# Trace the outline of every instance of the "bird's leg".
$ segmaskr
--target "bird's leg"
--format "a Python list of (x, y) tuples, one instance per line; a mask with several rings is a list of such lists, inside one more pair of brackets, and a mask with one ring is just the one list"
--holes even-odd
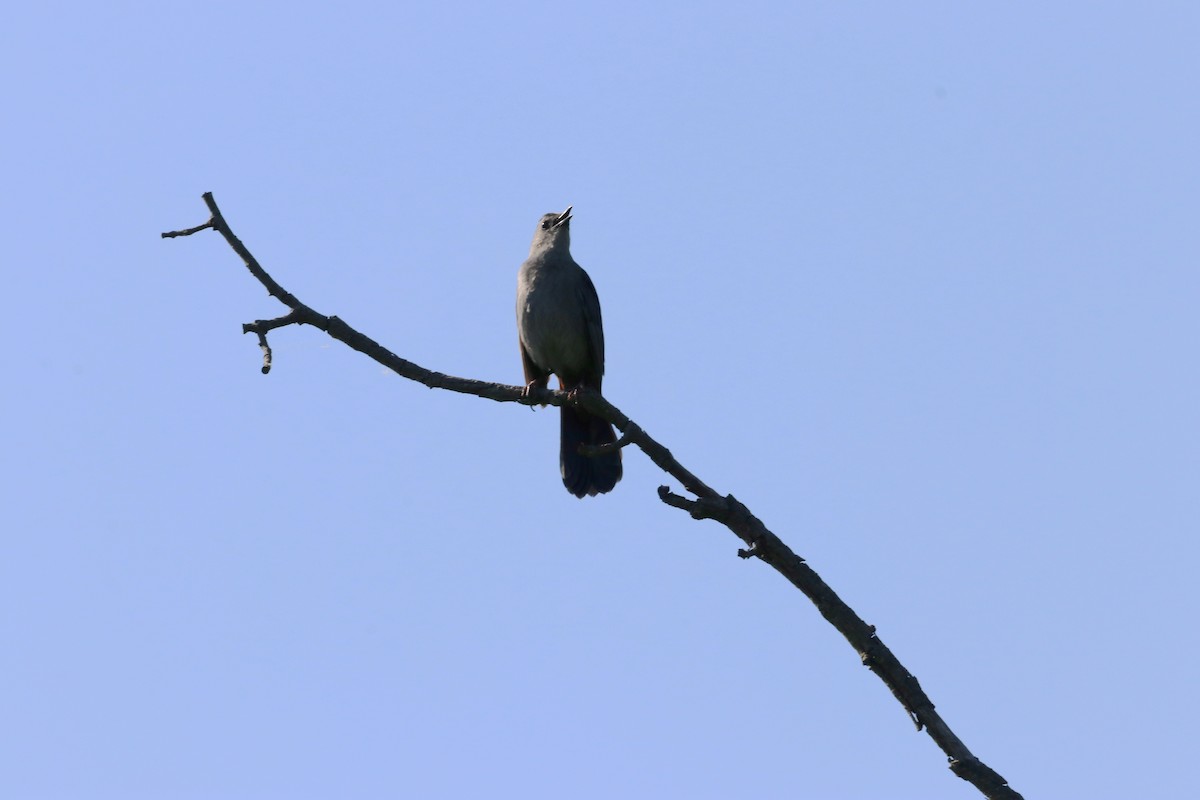
[(520, 394), (520, 402), (533, 405), (527, 398), (534, 389), (547, 388), (550, 375), (549, 371), (543, 371), (533, 360), (526, 349), (523, 343), (518, 343), (522, 359), (524, 375), (526, 383)]

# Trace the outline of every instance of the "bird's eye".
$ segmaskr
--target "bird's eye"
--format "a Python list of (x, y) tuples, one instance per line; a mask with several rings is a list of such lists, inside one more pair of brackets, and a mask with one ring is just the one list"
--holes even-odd
[(541, 226), (543, 230), (547, 230), (550, 229), (550, 220), (545, 220), (547, 221), (543, 221)]

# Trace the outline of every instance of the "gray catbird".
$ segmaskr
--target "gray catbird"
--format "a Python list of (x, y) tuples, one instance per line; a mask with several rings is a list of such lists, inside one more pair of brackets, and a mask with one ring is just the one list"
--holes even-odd
[[(569, 250), (571, 206), (563, 212), (543, 215), (538, 225), (528, 257), (518, 272), (517, 322), (526, 386), (546, 388), (550, 373), (556, 374), (564, 391), (586, 386), (600, 392), (604, 366), (604, 340), (599, 299), (589, 276), (572, 258)], [(611, 491), (622, 476), (621, 450), (593, 457), (580, 454), (579, 445), (600, 445), (617, 441), (611, 424), (580, 409), (561, 407), (560, 471), (565, 488), (576, 497), (591, 496)]]

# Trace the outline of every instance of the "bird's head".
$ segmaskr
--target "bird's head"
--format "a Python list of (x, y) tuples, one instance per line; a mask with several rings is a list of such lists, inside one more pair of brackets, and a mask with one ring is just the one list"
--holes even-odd
[(568, 206), (566, 210), (560, 213), (550, 213), (543, 215), (538, 224), (533, 241), (531, 251), (535, 251), (562, 248), (569, 248), (570, 239), (569, 232), (569, 226), (571, 218), (572, 206)]

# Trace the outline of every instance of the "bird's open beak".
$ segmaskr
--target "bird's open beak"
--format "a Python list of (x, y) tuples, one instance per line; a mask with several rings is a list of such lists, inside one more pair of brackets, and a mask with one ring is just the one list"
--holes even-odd
[(573, 206), (568, 206), (568, 208), (559, 215), (555, 222), (553, 227), (556, 228), (562, 225), (570, 220)]

